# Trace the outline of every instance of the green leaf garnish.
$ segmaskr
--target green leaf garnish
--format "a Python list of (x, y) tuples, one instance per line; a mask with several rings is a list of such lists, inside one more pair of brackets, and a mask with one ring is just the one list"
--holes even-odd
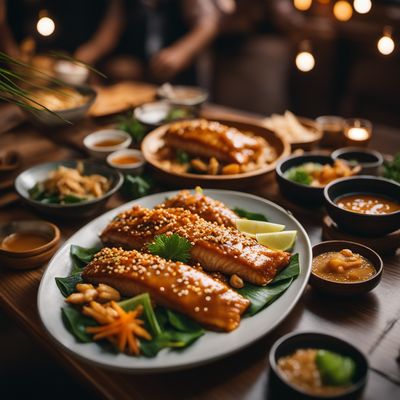
[(55, 279), (57, 286), (64, 297), (67, 297), (76, 291), (75, 290), (77, 284), (83, 282), (83, 280), (80, 272), (77, 272), (67, 277), (59, 278), (61, 277), (56, 277)]
[(116, 118), (117, 124), (117, 128), (126, 132), (132, 137), (134, 143), (139, 144), (144, 137), (146, 133), (145, 127), (133, 116), (133, 112), (131, 112), (127, 115), (123, 116), (119, 116)]
[(181, 164), (188, 164), (190, 160), (189, 154), (184, 151), (180, 149), (179, 148), (176, 152), (176, 160)]
[(245, 210), (244, 209), (235, 207), (233, 210), (237, 215), (243, 218), (246, 218), (250, 220), (255, 220), (268, 222), (268, 218), (264, 215), (260, 213), (256, 213)]
[(346, 386), (351, 384), (355, 374), (356, 368), (356, 364), (352, 359), (330, 351), (324, 350), (318, 350), (316, 357), (316, 363), (320, 373), (322, 381), (325, 385), (340, 386)]
[(192, 114), (190, 111), (190, 110), (182, 108), (172, 108), (168, 113), (165, 118), (164, 120), (167, 122), (170, 122), (179, 119), (187, 118), (192, 116)]
[(62, 307), (62, 317), (65, 324), (67, 328), (73, 335), (78, 341), (86, 343), (92, 342), (92, 338), (90, 334), (86, 332), (86, 327), (91, 326), (97, 326), (98, 324), (92, 319), (84, 315), (76, 309), (72, 307)]
[(240, 294), (251, 302), (250, 306), (245, 315), (252, 316), (257, 313), (273, 302), (288, 289), (292, 282), (296, 279), (300, 272), (298, 253), (291, 257), (289, 265), (277, 275), (273, 281), (266, 286), (259, 286), (246, 283), (243, 288), (237, 290)]
[(286, 175), (287, 179), (288, 179), (294, 182), (305, 185), (309, 185), (312, 181), (312, 177), (309, 172), (308, 172), (302, 167), (293, 167), (288, 171)]
[(123, 193), (130, 198), (135, 199), (145, 196), (150, 193), (154, 185), (152, 180), (146, 176), (134, 176), (127, 174), (125, 176), (124, 183), (122, 189)]
[(153, 255), (157, 255), (164, 258), (168, 260), (186, 262), (190, 259), (190, 250), (192, 246), (190, 242), (186, 238), (182, 237), (177, 234), (168, 235), (162, 234), (155, 237), (152, 243), (148, 244), (147, 248)]
[(90, 262), (95, 254), (100, 251), (100, 248), (94, 247), (96, 248), (86, 248), (76, 245), (71, 245), (70, 250), (70, 254), (72, 261), (73, 268), (72, 269), (72, 274), (78, 272)]
[(383, 165), (384, 167), (384, 171), (383, 176), (389, 179), (396, 180), (394, 181), (400, 182), (400, 153), (397, 153), (391, 162), (385, 161)]

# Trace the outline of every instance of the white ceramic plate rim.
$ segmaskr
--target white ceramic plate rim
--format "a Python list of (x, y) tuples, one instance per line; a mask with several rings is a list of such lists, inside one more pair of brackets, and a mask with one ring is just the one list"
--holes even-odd
[(190, 347), (181, 352), (163, 350), (154, 358), (136, 358), (122, 354), (116, 355), (105, 351), (95, 343), (82, 344), (77, 342), (64, 326), (59, 308), (64, 304), (64, 299), (58, 289), (54, 280), (55, 276), (67, 276), (71, 264), (69, 256), (69, 248), (71, 244), (79, 244), (83, 246), (92, 246), (99, 243), (97, 235), (116, 214), (131, 207), (135, 203), (150, 207), (163, 201), (166, 197), (174, 195), (178, 191), (173, 191), (160, 193), (129, 202), (100, 216), (86, 225), (68, 239), (50, 261), (43, 275), (38, 292), (38, 309), (40, 318), (45, 328), (54, 342), (68, 352), (81, 359), (94, 365), (124, 372), (139, 373), (162, 372), (189, 368), (210, 362), (227, 356), (247, 346), (268, 333), (278, 325), (289, 314), (300, 298), (306, 286), (311, 272), (312, 252), (310, 241), (302, 225), (283, 208), (269, 201), (250, 194), (221, 190), (204, 190), (205, 194), (225, 202), (231, 206), (247, 208), (242, 203), (253, 203), (253, 211), (279, 215), (272, 222), (284, 223), (287, 229), (296, 229), (298, 233), (294, 252), (299, 252), (301, 272), (299, 276), (284, 294), (271, 305), (251, 318), (243, 319), (239, 328), (229, 333), (208, 332)]

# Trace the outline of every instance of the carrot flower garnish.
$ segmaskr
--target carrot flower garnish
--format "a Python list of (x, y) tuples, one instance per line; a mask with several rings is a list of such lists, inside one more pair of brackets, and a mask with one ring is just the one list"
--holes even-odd
[(83, 307), (83, 313), (95, 319), (102, 326), (94, 327), (87, 327), (86, 330), (89, 333), (94, 335), (93, 340), (107, 339), (117, 347), (120, 352), (126, 352), (136, 355), (140, 355), (139, 337), (148, 340), (152, 340), (151, 336), (143, 326), (145, 322), (139, 318), (143, 311), (143, 306), (139, 305), (133, 310), (127, 312), (120, 307), (116, 302), (111, 301), (109, 306), (104, 306), (93, 301), (87, 306)]

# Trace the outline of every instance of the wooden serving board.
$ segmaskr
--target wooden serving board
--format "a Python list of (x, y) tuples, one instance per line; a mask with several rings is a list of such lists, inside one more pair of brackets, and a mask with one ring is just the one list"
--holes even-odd
[(380, 254), (391, 254), (395, 253), (398, 248), (400, 248), (400, 229), (385, 236), (377, 237), (368, 237), (356, 236), (352, 234), (340, 230), (330, 217), (326, 215), (323, 219), (323, 230), (322, 235), (324, 240), (344, 240), (359, 243), (371, 248)]

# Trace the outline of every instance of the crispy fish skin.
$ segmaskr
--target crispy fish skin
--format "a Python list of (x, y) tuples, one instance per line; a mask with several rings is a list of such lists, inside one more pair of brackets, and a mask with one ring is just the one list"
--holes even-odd
[(230, 163), (245, 164), (251, 161), (256, 161), (262, 153), (263, 149), (267, 144), (262, 138), (253, 137), (243, 133), (235, 128), (224, 125), (217, 122), (201, 119), (192, 121), (182, 121), (171, 124), (165, 133), (164, 138), (166, 145), (173, 148), (183, 150), (195, 156), (209, 158), (213, 157), (222, 162)]
[(157, 207), (166, 208), (182, 208), (188, 210), (193, 213), (210, 222), (214, 222), (227, 227), (236, 227), (235, 220), (239, 218), (237, 214), (230, 209), (221, 202), (213, 199), (200, 193), (196, 193), (192, 194), (189, 190), (182, 190), (176, 195), (166, 200)]
[(135, 251), (127, 251), (115, 248), (103, 248), (83, 270), (82, 276), (85, 281), (96, 284), (103, 283), (110, 285), (126, 296), (133, 296), (145, 292), (149, 293), (151, 298), (158, 304), (182, 313), (190, 317), (201, 324), (213, 330), (231, 331), (238, 327), (241, 316), (251, 302), (224, 284), (212, 278), (203, 272), (179, 262), (168, 261), (160, 257)]
[(230, 275), (236, 274), (246, 281), (259, 285), (266, 285), (275, 277), (278, 271), (288, 265), (290, 258), (290, 253), (272, 250), (260, 244), (254, 239), (246, 236), (233, 228), (227, 228), (215, 223), (208, 222), (199, 216), (181, 208), (166, 209), (162, 208), (149, 210), (136, 205), (132, 209), (117, 216), (106, 228), (101, 235), (101, 239), (106, 245), (119, 246), (129, 249), (146, 249), (146, 245), (152, 242), (157, 235), (175, 233), (186, 238), (192, 243), (191, 254), (192, 261), (200, 263), (205, 271), (220, 272)]

